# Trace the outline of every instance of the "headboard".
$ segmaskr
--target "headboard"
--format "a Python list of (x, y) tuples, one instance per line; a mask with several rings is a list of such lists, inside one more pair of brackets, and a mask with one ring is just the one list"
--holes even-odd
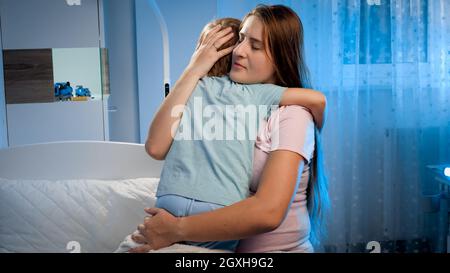
[(10, 179), (116, 179), (150, 177), (159, 177), (161, 172), (163, 161), (158, 161), (151, 158), (146, 152), (143, 144), (116, 142), (92, 141), (66, 141), (64, 142), (56, 142), (33, 144), (13, 147), (5, 149), (0, 149), (0, 177)]

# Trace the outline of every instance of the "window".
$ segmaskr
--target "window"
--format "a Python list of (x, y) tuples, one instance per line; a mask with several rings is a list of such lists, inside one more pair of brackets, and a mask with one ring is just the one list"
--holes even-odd
[[(344, 18), (344, 53), (343, 60), (344, 64), (355, 64), (358, 57), (358, 64), (387, 64), (392, 63), (393, 59), (392, 52), (396, 52), (395, 56), (395, 63), (408, 63), (417, 62), (417, 57), (420, 62), (427, 62), (427, 40), (428, 0), (408, 1), (404, 1), (398, 2), (397, 6), (391, 6), (391, 0), (359, 0), (360, 4), (359, 15), (357, 9), (354, 8), (355, 0), (345, 0), (346, 6)], [(395, 50), (391, 47), (396, 44)], [(395, 37), (398, 41), (394, 41)]]

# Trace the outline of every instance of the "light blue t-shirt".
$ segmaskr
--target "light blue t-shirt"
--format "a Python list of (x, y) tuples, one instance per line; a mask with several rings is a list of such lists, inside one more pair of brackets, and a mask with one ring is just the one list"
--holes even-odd
[(174, 194), (206, 202), (214, 203), (226, 206), (244, 199), (248, 197), (252, 171), (254, 145), (260, 122), (263, 118), (267, 119), (272, 111), (278, 106), (282, 95), (286, 88), (271, 84), (255, 84), (245, 85), (232, 82), (227, 75), (223, 77), (205, 77), (200, 80), (187, 103), (172, 145), (166, 156), (156, 195)]

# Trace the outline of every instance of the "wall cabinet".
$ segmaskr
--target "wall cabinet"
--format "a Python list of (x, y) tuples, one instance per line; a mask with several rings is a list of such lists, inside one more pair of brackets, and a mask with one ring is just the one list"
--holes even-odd
[[(108, 114), (107, 113), (109, 94), (108, 59), (106, 49), (102, 48), (102, 19), (101, 0), (87, 0), (77, 1), (80, 5), (73, 1), (57, 0), (0, 0), (0, 12), (3, 49), (4, 90), (6, 106), (8, 145), (12, 146), (42, 142), (76, 140), (109, 140)], [(72, 98), (55, 94), (55, 83), (68, 83), (73, 88)], [(77, 85), (80, 91), (89, 91), (89, 96), (76, 97)]]

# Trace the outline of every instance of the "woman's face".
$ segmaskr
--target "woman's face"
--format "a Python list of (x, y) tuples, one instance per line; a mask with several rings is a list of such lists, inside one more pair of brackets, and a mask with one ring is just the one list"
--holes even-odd
[(261, 83), (274, 83), (274, 68), (271, 59), (270, 50), (266, 46), (263, 35), (263, 25), (259, 18), (250, 15), (244, 23), (239, 35), (239, 41), (232, 54), (232, 65), (230, 73), (230, 77), (233, 81), (246, 84)]

